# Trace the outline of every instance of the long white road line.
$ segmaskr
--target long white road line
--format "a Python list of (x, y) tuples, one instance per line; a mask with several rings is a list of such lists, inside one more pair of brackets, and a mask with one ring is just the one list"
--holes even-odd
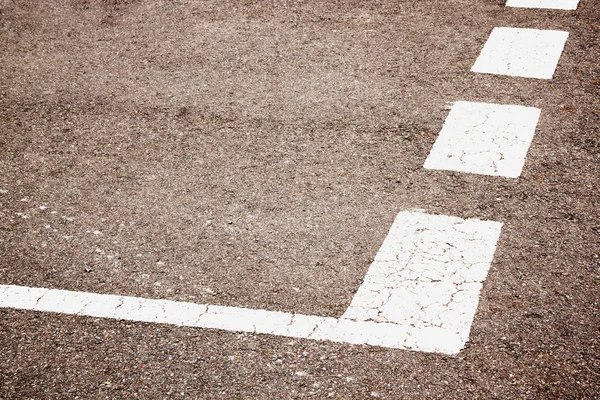
[(520, 176), (530, 144), (533, 138), (540, 114), (540, 110), (536, 108), (513, 105), (505, 105), (465, 102), (460, 101), (454, 104), (434, 145), (424, 164), (426, 169), (447, 170), (512, 178), (516, 178)]
[(529, 78), (552, 79), (569, 33), (562, 31), (498, 27), (494, 29), (470, 71), (480, 73), (495, 74)]
[(451, 354), (457, 354), (466, 343), (479, 298), (480, 291), (491, 263), (501, 229), (501, 223), (427, 214), (420, 211), (400, 212), (349, 308), (341, 318), (323, 317), (282, 312), (112, 295), (10, 285), (0, 285), (0, 308), (8, 308), (184, 326), (277, 335), (299, 338), (313, 339)]
[(370, 321), (391, 323), (423, 329), (437, 327), (458, 335), (466, 340), (476, 310), (481, 289), (494, 255), (502, 224), (494, 222), (473, 219), (465, 220), (455, 217), (428, 214), (416, 212), (403, 212), (398, 215), (356, 295), (342, 318), (360, 321)]

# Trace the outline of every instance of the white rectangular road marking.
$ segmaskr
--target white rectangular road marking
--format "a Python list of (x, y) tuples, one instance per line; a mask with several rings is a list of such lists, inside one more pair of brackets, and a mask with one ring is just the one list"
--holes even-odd
[(453, 106), (435, 143), (423, 166), (428, 169), (448, 170), (512, 178), (518, 177), (521, 173), (527, 152), (535, 132), (541, 111), (536, 108), (513, 105), (503, 105), (467, 102), (456, 102)]
[(501, 228), (500, 223), (425, 214), (421, 212), (402, 212), (397, 217), (362, 285), (345, 314), (340, 319), (280, 312), (111, 295), (9, 285), (0, 285), (0, 308), (9, 308), (195, 327), (313, 339), (451, 354), (459, 353), (467, 340), (482, 284), (491, 262)]
[(459, 337), (462, 343), (466, 342), (478, 303), (479, 294), (492, 261), (502, 224), (493, 222), (413, 212), (401, 212), (397, 217), (391, 229), (353, 300), (342, 318), (358, 321), (368, 321), (414, 327), (420, 333), (434, 327), (447, 332), (448, 337)]
[(572, 10), (576, 10), (579, 0), (507, 0), (506, 6), (510, 7), (529, 8), (542, 8), (551, 9)]
[(568, 36), (568, 32), (560, 31), (512, 28), (494, 28), (480, 55), (471, 69), (473, 72), (514, 76), (520, 77), (544, 79), (552, 79), (554, 73)]

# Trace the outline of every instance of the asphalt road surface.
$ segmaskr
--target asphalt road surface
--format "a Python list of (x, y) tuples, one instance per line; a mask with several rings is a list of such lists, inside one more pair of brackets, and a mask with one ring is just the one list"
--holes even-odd
[[(575, 11), (507, 7), (504, 0), (291, 1), (4, 0), (0, 2), (0, 285), (15, 285), (207, 304), (339, 318), (348, 308), (398, 213), (418, 209), (430, 214), (502, 222), (502, 229), (466, 344), (457, 355), (269, 335), (0, 308), (0, 399), (177, 399), (426, 399), (432, 398), (531, 399), (600, 398), (600, 37), (600, 6), (596, 0), (581, 0)], [(537, 107), (541, 112), (520, 176), (514, 178), (423, 168), (453, 103), (461, 101)], [(494, 27), (565, 31), (569, 34), (552, 80), (471, 72)]]

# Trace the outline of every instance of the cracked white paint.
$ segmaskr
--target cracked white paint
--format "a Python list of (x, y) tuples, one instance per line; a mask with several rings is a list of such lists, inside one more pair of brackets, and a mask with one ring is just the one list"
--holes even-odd
[(506, 6), (510, 7), (529, 8), (561, 9), (562, 10), (576, 10), (579, 0), (507, 0)]
[(514, 28), (502, 28), (494, 28), (480, 55), (471, 69), (473, 72), (514, 76), (520, 77), (544, 79), (552, 79), (554, 73), (568, 36), (568, 32), (561, 31)]
[(540, 110), (536, 108), (513, 105), (506, 105), (466, 102), (456, 102), (453, 106), (435, 143), (423, 166), (428, 169), (448, 170), (512, 178), (520, 176), (530, 144), (533, 138), (540, 114)]
[(451, 354), (459, 353), (466, 341), (477, 305), (480, 290), (490, 265), (501, 228), (500, 223), (425, 214), (421, 212), (402, 212), (398, 216), (349, 308), (340, 319), (281, 312), (112, 295), (7, 285), (0, 285), (0, 307), (146, 322), (313, 339)]
[(412, 212), (401, 212), (397, 217), (391, 229), (353, 300), (342, 319), (388, 323), (414, 328), (418, 333), (433, 328), (453, 338), (459, 338), (463, 344), (468, 338), (471, 324), (478, 304), (479, 294), (491, 263), (501, 229), (501, 223)]

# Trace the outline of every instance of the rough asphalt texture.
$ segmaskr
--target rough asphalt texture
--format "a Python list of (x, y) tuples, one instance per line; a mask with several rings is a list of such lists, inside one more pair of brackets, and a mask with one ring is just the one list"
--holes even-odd
[[(434, 213), (504, 222), (503, 232), (481, 299), (467, 347), (456, 357), (363, 346), (0, 309), (0, 399), (111, 398), (269, 399), (322, 398), (364, 399), (481, 398), (598, 398), (600, 394), (600, 204), (600, 8), (594, 0), (582, 0), (576, 12), (506, 8), (503, 0), (284, 1), (3, 0), (0, 6), (0, 283), (160, 298), (339, 317), (349, 304), (397, 212), (418, 208)], [(520, 179), (515, 180), (423, 169), (423, 164), (448, 113), (446, 103), (461, 100), (539, 107), (543, 112)], [(494, 26), (565, 30), (571, 33), (552, 81), (477, 74), (468, 72)]]

